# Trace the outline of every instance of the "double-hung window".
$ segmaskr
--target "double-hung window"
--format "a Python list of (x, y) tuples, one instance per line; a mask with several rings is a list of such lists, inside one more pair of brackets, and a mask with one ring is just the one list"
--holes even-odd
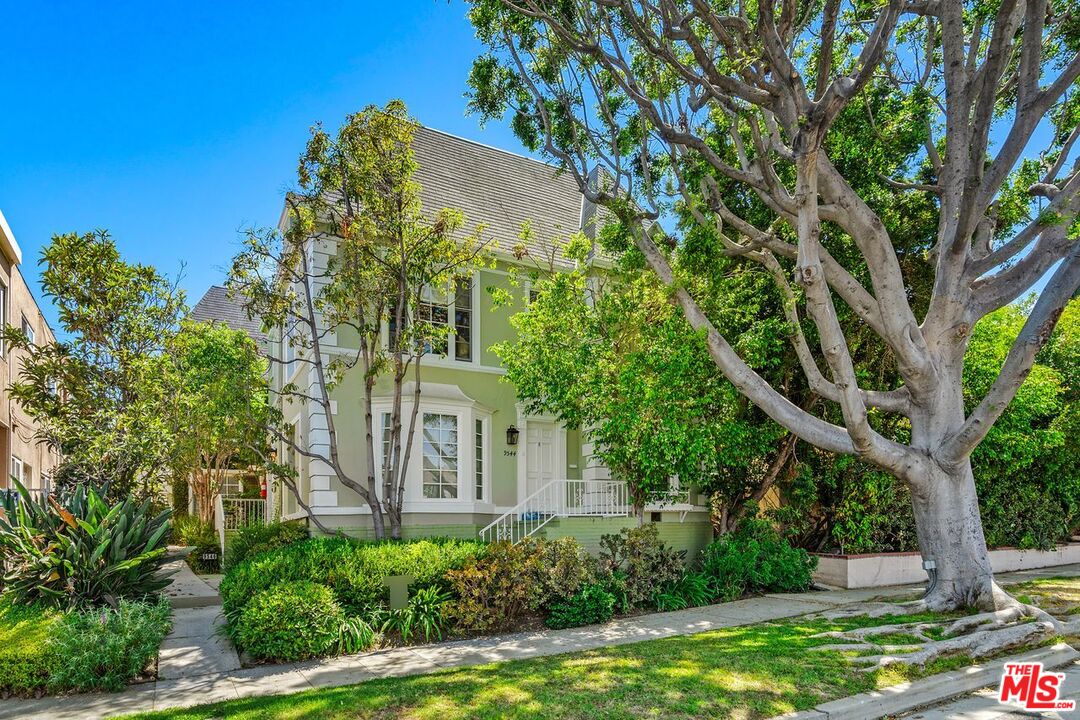
[(32, 346), (35, 342), (35, 335), (34, 330), (31, 324), (24, 316), (22, 319), (22, 323), (21, 328), (28, 341)]
[[(425, 352), (442, 355), (459, 362), (471, 362), (473, 358), (474, 322), (472, 295), (474, 286), (469, 278), (457, 282), (452, 293), (445, 290), (425, 287), (422, 291), (416, 317), (431, 327), (431, 336), (424, 346)], [(397, 334), (396, 314), (392, 306), (389, 311), (388, 334), (389, 347), (393, 348), (396, 344)]]
[(422, 494), (425, 499), (456, 499), (458, 495), (458, 465), (459, 455), (458, 432), (458, 419), (456, 415), (424, 412), (423, 417), (422, 484)]

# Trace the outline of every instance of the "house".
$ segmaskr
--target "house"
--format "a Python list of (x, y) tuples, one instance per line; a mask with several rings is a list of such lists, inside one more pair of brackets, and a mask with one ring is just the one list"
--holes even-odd
[[(59, 453), (39, 440), (37, 425), (10, 396), (7, 388), (18, 379), (23, 351), (8, 347), (0, 342), (0, 465), (9, 468), (8, 475), (0, 477), (0, 488), (10, 487), (10, 477), (16, 477), (28, 490), (49, 491), (52, 486), (52, 475), (60, 460)], [(55, 341), (53, 333), (19, 269), (22, 259), (21, 250), (4, 216), (0, 211), (0, 326), (9, 325), (20, 328), (34, 344), (49, 344)]]
[[(444, 355), (429, 354), (423, 358), (417, 431), (405, 490), (403, 532), (405, 538), (427, 535), (519, 539), (525, 535), (575, 536), (594, 549), (600, 536), (636, 523), (629, 510), (625, 484), (610, 480), (606, 469), (592, 457), (592, 447), (580, 429), (561, 425), (555, 418), (525, 413), (491, 345), (514, 337), (509, 316), (525, 307), (529, 297), (528, 287), (513, 287), (507, 274), (512, 265), (533, 260), (569, 267), (566, 260), (551, 255), (551, 238), (564, 238), (580, 230), (591, 233), (596, 210), (579, 191), (573, 178), (542, 162), (420, 126), (415, 132), (413, 147), (423, 207), (433, 212), (444, 207), (461, 209), (470, 225), (482, 222), (498, 266), (479, 271), (467, 287), (444, 300), (432, 299), (444, 309), (436, 315), (454, 326)], [(294, 452), (283, 442), (277, 452), (298, 471), (298, 492), (323, 525), (363, 537), (371, 536), (371, 516), (363, 499), (341, 483), (325, 462)], [(343, 464), (360, 477), (365, 466), (361, 377), (355, 370), (332, 390), (332, 412)], [(659, 523), (662, 537), (677, 546), (693, 551), (712, 539), (708, 510), (702, 498), (688, 492), (666, 504), (647, 509), (646, 520)], [(281, 409), (301, 449), (325, 456), (330, 438), (320, 404), (287, 400)], [(309, 363), (274, 364), (272, 387), (315, 382)], [(376, 439), (386, 433), (391, 404), (389, 380), (380, 380), (375, 397)], [(291, 493), (280, 491), (271, 501), (271, 515), (289, 519), (307, 515)], [(514, 307), (496, 307), (488, 288), (499, 288), (514, 294)], [(334, 248), (320, 240), (313, 250), (315, 267), (324, 267)], [(343, 336), (322, 342), (324, 352), (352, 352)], [(292, 349), (280, 337), (269, 339), (272, 356), (286, 358)], [(530, 222), (535, 240), (521, 254), (521, 228)], [(403, 394), (412, 397), (411, 382)]]

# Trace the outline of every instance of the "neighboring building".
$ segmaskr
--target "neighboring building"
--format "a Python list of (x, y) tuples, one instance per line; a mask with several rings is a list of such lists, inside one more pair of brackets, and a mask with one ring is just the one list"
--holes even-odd
[[(0, 467), (10, 468), (7, 474), (0, 473), (0, 488), (9, 488), (11, 475), (17, 477), (24, 486), (33, 490), (51, 490), (52, 475), (59, 462), (59, 455), (38, 439), (36, 424), (9, 395), (7, 388), (20, 375), (22, 352), (0, 344)], [(54, 335), (37, 304), (19, 269), (22, 259), (21, 251), (4, 216), (0, 212), (0, 326), (9, 325), (21, 328), (35, 344), (48, 344), (54, 342)]]
[[(510, 384), (501, 381), (505, 372), (490, 347), (515, 335), (508, 319), (528, 302), (528, 287), (512, 287), (507, 270), (522, 260), (516, 250), (524, 222), (531, 223), (536, 244), (527, 248), (529, 259), (547, 264), (551, 242), (581, 230), (591, 234), (596, 208), (583, 197), (572, 177), (544, 163), (426, 128), (417, 129), (413, 143), (423, 207), (430, 212), (445, 207), (462, 209), (470, 226), (481, 222), (498, 266), (479, 271), (465, 291), (434, 303), (446, 307), (440, 314), (454, 331), (445, 356), (428, 355), (422, 361), (420, 410), (405, 494), (403, 532), (404, 536), (439, 535), (517, 539), (524, 534), (573, 535), (594, 548), (600, 535), (634, 523), (625, 500), (625, 485), (609, 480), (606, 469), (592, 458), (592, 448), (579, 429), (564, 427), (552, 417), (526, 414)], [(325, 463), (300, 456), (282, 444), (277, 451), (299, 471), (298, 489), (322, 524), (360, 536), (371, 536), (369, 507), (339, 480)], [(357, 370), (333, 390), (334, 420), (344, 464), (360, 478), (364, 464), (362, 383)], [(699, 498), (687, 496), (648, 511), (645, 519), (659, 522), (662, 536), (676, 546), (694, 550), (712, 538), (708, 511)], [(326, 454), (328, 447), (327, 423), (318, 404), (292, 401), (281, 408), (301, 447)], [(315, 375), (306, 363), (272, 367), (272, 386), (313, 384)], [(376, 437), (382, 437), (390, 414), (390, 380), (383, 378), (375, 390)], [(286, 491), (272, 501), (271, 515), (295, 519), (306, 514)], [(506, 289), (515, 295), (515, 307), (495, 307), (487, 287)], [(325, 352), (354, 352), (343, 333), (322, 343)], [(313, 253), (315, 267), (324, 267), (334, 248), (320, 239)], [(270, 338), (274, 357), (287, 357), (281, 338)], [(571, 266), (563, 259), (555, 258), (564, 270)], [(403, 394), (411, 398), (411, 382)]]
[(240, 303), (229, 297), (225, 286), (214, 285), (209, 288), (192, 309), (189, 315), (189, 319), (200, 322), (220, 322), (231, 328), (245, 332), (253, 339), (260, 348), (264, 347), (266, 336), (262, 331), (259, 322), (249, 318)]

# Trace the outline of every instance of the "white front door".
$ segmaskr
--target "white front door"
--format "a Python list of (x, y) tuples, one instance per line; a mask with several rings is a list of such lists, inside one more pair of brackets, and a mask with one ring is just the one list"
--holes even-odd
[(531, 495), (542, 487), (556, 478), (555, 439), (555, 428), (553, 423), (528, 421), (527, 425), (525, 454), (526, 458), (526, 497)]

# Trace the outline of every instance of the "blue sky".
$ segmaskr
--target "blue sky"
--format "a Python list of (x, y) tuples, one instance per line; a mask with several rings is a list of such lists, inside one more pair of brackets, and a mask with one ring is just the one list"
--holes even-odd
[[(149, 263), (172, 275), (185, 263), (183, 285), (193, 303), (209, 285), (222, 282), (241, 227), (275, 224), (310, 127), (317, 120), (333, 128), (350, 112), (400, 96), (423, 124), (509, 149), (521, 149), (506, 126), (489, 123), (485, 129), (465, 114), (463, 94), (469, 66), (480, 48), (465, 17), (465, 3), (442, 0), (336, 0), (317, 5), (291, 2), (68, 2), (52, 0), (7, 8), (0, 63), (0, 205), (24, 252), (23, 271), (42, 302), (37, 283), (39, 250), (56, 233), (107, 227), (128, 259)], [(53, 309), (42, 303), (48, 319), (55, 321)]]

